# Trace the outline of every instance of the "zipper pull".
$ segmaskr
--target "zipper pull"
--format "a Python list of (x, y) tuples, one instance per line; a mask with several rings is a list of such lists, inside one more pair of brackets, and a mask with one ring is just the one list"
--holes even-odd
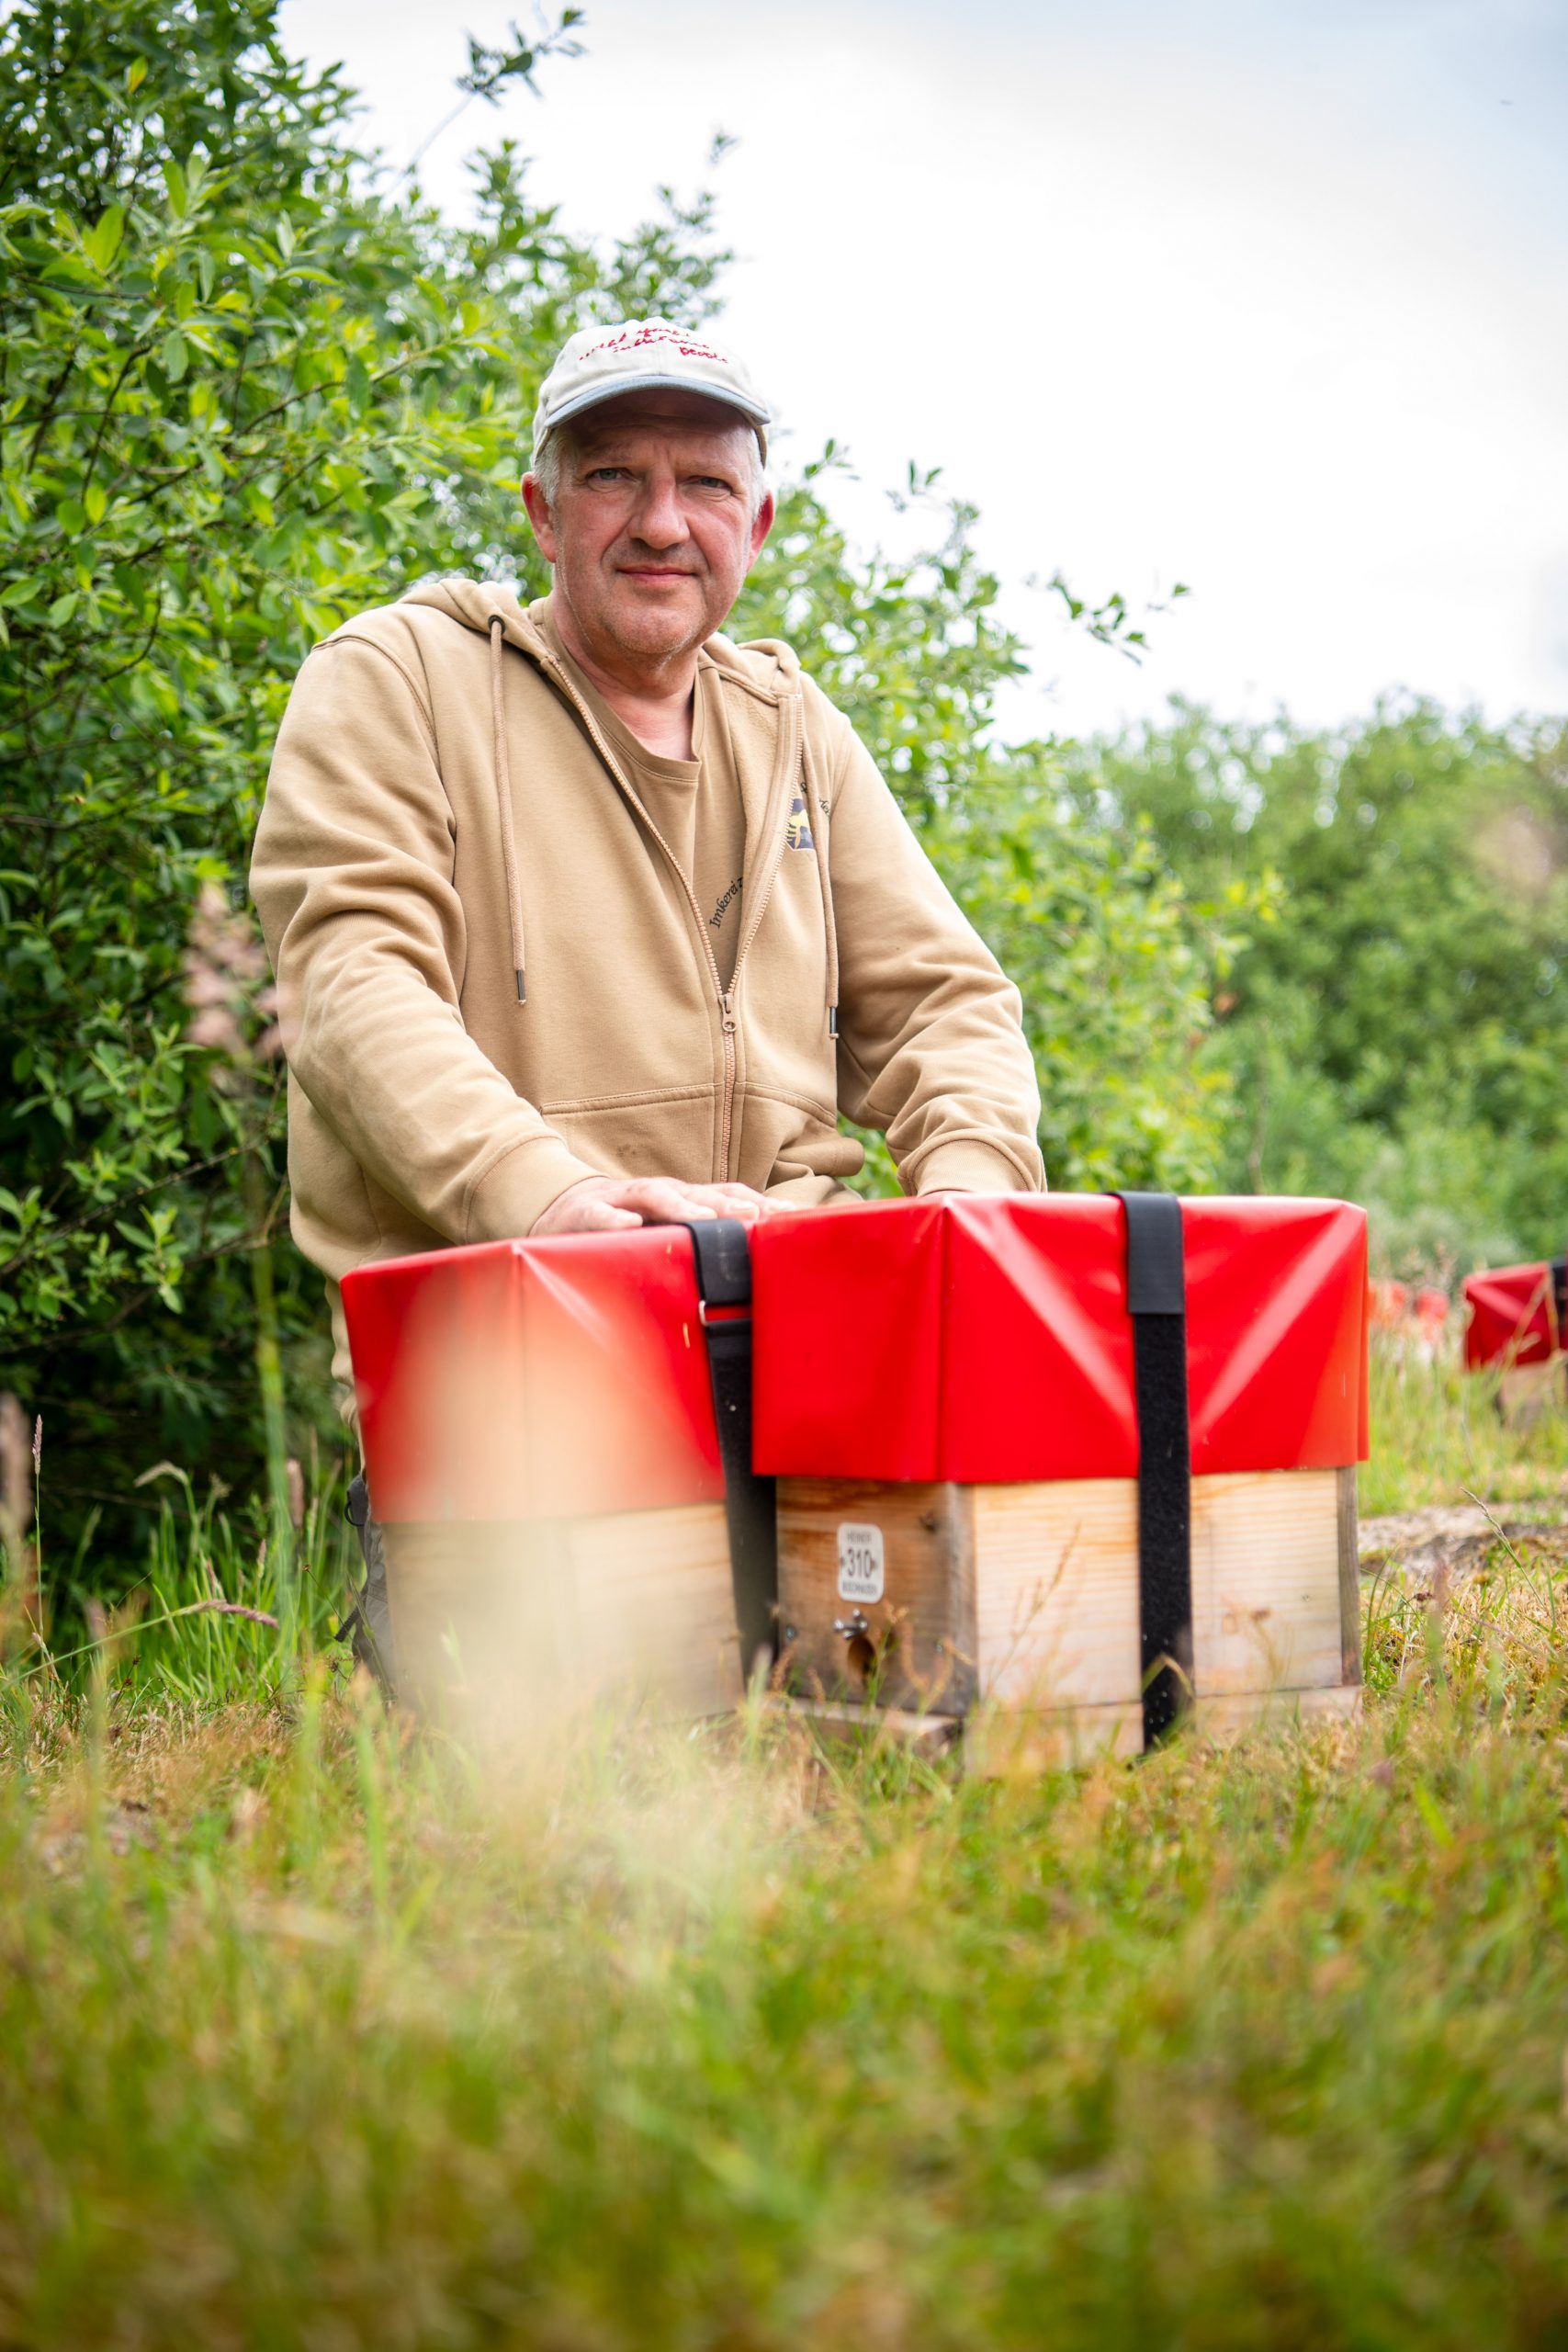
[(723, 1031), (727, 1034), (732, 1034), (737, 1030), (738, 1024), (735, 1013), (733, 997), (728, 993), (721, 993), (720, 998)]

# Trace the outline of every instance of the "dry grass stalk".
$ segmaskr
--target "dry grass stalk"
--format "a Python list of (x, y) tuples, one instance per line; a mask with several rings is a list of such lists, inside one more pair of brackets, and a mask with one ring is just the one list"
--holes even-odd
[(41, 1416), (29, 1431), (26, 1414), (14, 1392), (0, 1392), (0, 1545), (4, 1548), (6, 1567), (6, 1605), (0, 1623), (0, 1640), (7, 1637), (13, 1614), (28, 1629), (28, 1638), (41, 1638), (46, 1630), (39, 1558), (33, 1536), (36, 1524), (36, 1475), (41, 1452)]

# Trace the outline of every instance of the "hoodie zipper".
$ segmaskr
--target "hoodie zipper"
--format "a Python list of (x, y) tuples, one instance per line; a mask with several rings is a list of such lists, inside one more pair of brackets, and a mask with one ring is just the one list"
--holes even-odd
[(557, 662), (547, 662), (549, 675), (571, 702), (616, 786), (641, 818), (682, 887), (697, 929), (712, 988), (720, 1013), (723, 1053), (723, 1071), (717, 1182), (729, 1182), (728, 1168), (737, 1070), (736, 1034), (738, 1027), (735, 1001), (742, 960), (757, 927), (761, 908), (756, 909), (740, 945), (728, 990), (725, 989), (692, 883), (648, 809), (625, 776), (592, 715)]
[[(766, 908), (779, 867), (776, 858), (754, 897), (738, 949), (728, 992), (719, 993), (725, 1051), (725, 1085), (722, 1107), (720, 1163), (726, 1182), (728, 1178), (729, 1150), (737, 1062), (735, 1035), (738, 1026), (736, 1005), (739, 985), (745, 960)], [(796, 731), (801, 713), (797, 697), (786, 698), (780, 713), (787, 735), (783, 773), (792, 776), (800, 759)], [(777, 771), (770, 782), (769, 801), (774, 800)], [(716, 979), (716, 963), (709, 950), (709, 959)], [(750, 867), (754, 863), (748, 853), (746, 863)], [(704, 947), (710, 947), (705, 932)]]
[(721, 990), (719, 997), (724, 1056), (724, 1080), (721, 1110), (719, 1164), (721, 1182), (729, 1181), (729, 1159), (734, 1091), (737, 1070), (736, 1034), (738, 1025), (733, 993)]

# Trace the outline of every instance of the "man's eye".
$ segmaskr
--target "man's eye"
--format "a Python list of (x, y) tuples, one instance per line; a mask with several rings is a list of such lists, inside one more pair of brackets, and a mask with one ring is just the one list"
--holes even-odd
[(627, 469), (607, 466), (590, 470), (586, 478), (589, 481), (598, 481), (615, 482), (628, 479)]
[(692, 479), (694, 487), (729, 493), (733, 487), (730, 482), (723, 478), (714, 477), (695, 477)]

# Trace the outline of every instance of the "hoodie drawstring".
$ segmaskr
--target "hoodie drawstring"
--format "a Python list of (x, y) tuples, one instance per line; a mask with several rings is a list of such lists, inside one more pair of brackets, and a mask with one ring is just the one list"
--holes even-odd
[(838, 1036), (839, 964), (835, 917), (826, 856), (826, 809), (815, 792), (814, 763), (803, 708), (801, 715), (802, 741), (802, 788), (807, 808), (807, 831), (813, 845), (822, 902), (827, 952), (827, 1007), (829, 1036)]
[(504, 619), (501, 614), (491, 614), (489, 623), (491, 661), (494, 769), (504, 878), (508, 905), (511, 947), (518, 1003), (525, 1003), (524, 925), (518, 872), (504, 707)]

